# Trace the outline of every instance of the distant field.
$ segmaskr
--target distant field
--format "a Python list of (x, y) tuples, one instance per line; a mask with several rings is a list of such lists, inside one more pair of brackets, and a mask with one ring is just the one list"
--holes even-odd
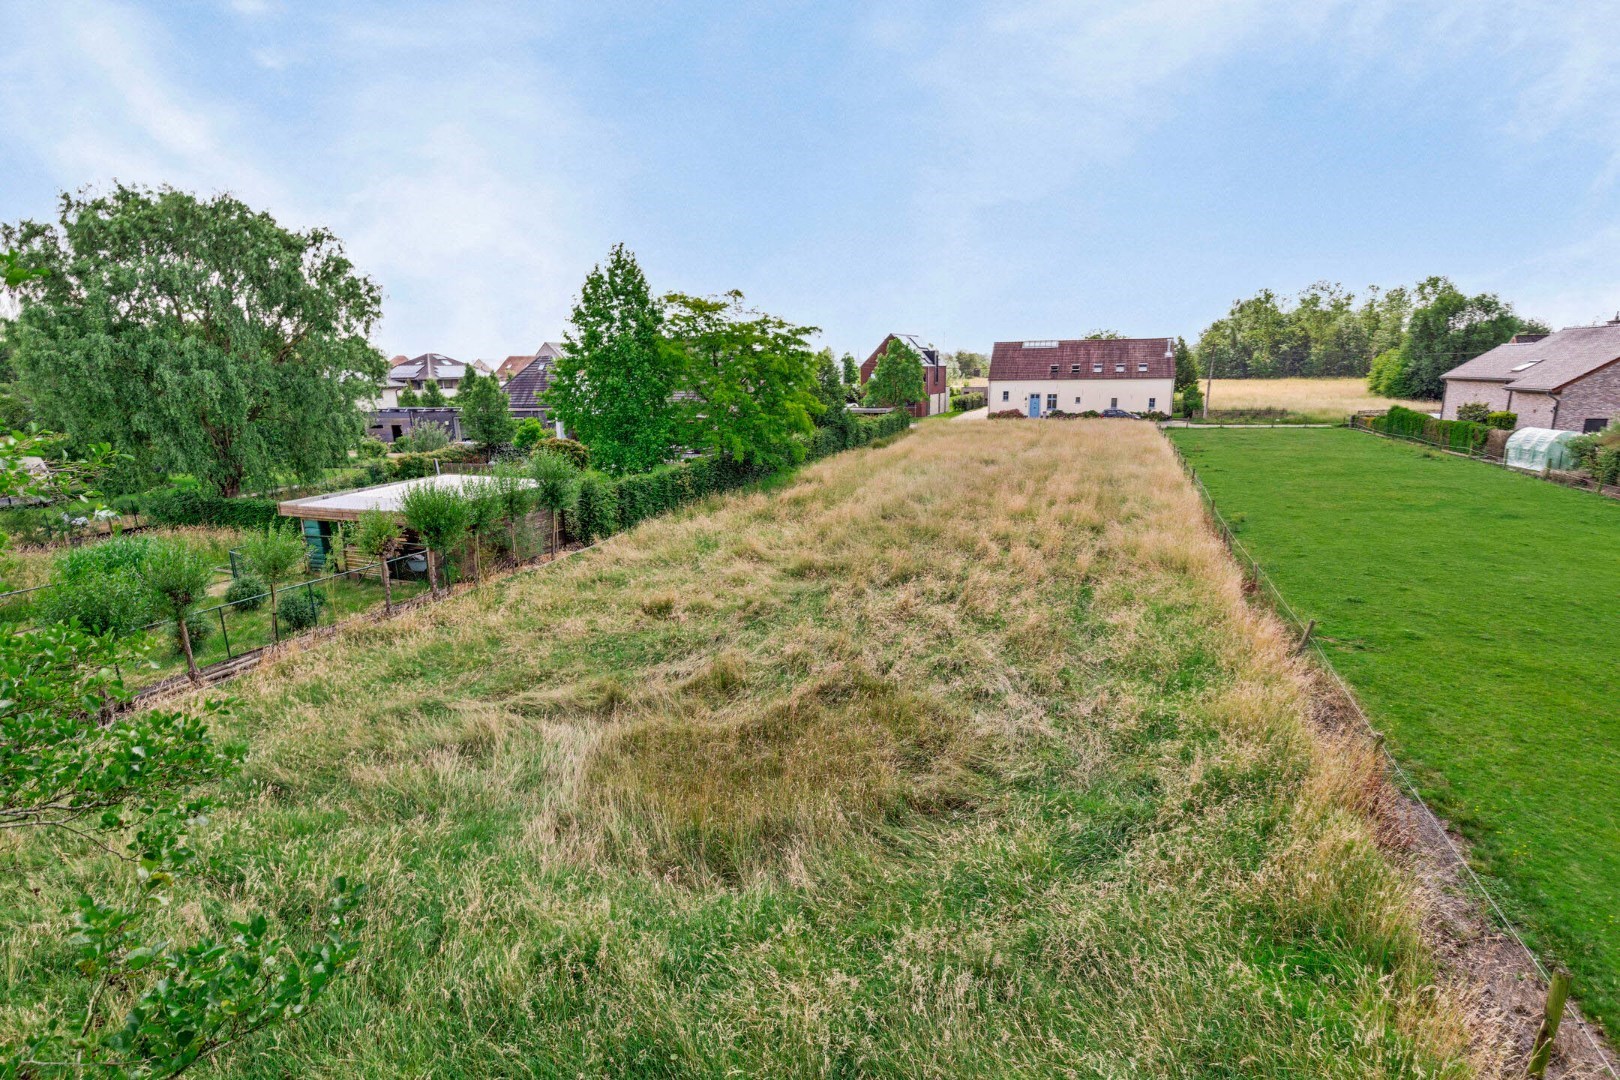
[(1211, 414), (1239, 411), (1280, 409), (1302, 418), (1323, 422), (1335, 422), (1358, 410), (1385, 410), (1396, 404), (1423, 411), (1438, 411), (1439, 402), (1399, 400), (1370, 396), (1363, 378), (1215, 379), (1209, 399)]
[(1321, 639), (1401, 758), (1414, 767), (1443, 812), (1474, 841), (1476, 855), (1542, 949), (1571, 968), (1587, 1008), (1612, 1026), (1620, 1024), (1620, 559), (1620, 503), (1473, 462), (1345, 430), (1251, 431), (1192, 429), (1171, 432), (1250, 551), (1264, 564), (1301, 618), (1318, 618)]
[[(587, 552), (283, 659), (232, 687), (250, 760), (194, 840), (201, 879), (158, 917), (196, 933), (254, 909), (306, 927), (330, 878), (343, 872), (372, 886), (356, 972), (298, 1024), (223, 1055), (209, 1074), (235, 1077), (550, 1076), (723, 1077), (1465, 1077), (1490, 1064), (1420, 939), (1418, 898), (1377, 847), (1360, 809), (1375, 781), (1370, 756), (1324, 743), (1306, 724), (1306, 703), (1282, 628), (1244, 602), (1237, 568), (1199, 518), (1198, 500), (1152, 425), (1080, 421), (1064, 424), (924, 424), (893, 445), (825, 459), (772, 489), (712, 500), (614, 537)], [(0, 839), (0, 1043), (45, 991), (84, 986), (55, 930), (82, 883), (116, 875), (109, 856), (59, 836)]]

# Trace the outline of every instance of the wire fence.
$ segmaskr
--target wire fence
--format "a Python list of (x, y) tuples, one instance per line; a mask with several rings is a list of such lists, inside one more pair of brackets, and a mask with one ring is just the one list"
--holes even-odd
[(1515, 473), (1547, 480), (1572, 489), (1586, 491), (1612, 498), (1620, 499), (1620, 485), (1605, 485), (1581, 472), (1547, 469), (1535, 472), (1508, 466), (1505, 453), (1499, 457), (1491, 453), (1465, 450), (1434, 440), (1402, 433), (1381, 431), (1371, 426), (1369, 416), (1355, 415), (1348, 418), (1341, 426), (1382, 438), (1412, 443), (1460, 457), (1507, 469)]
[[(1416, 806), (1436, 834), (1442, 838), (1452, 860), (1509, 937), (1525, 955), (1544, 983), (1550, 983), (1553, 975), (1527, 943), (1500, 904), (1452, 838), (1444, 822), (1423, 797), (1417, 784), (1388, 747), (1347, 681), (1342, 676), (1313, 632), (1317, 621), (1304, 619), (1289, 603), (1265, 569), (1240, 540), (1218, 508), (1212, 494), (1174, 441), (1165, 440), (1199, 495), (1209, 521), (1239, 563), (1247, 580), (1264, 599), (1271, 610), (1295, 631), (1304, 651), (1313, 657), (1320, 669), (1330, 678), (1351, 707), (1367, 738), (1373, 743), (1402, 793)], [(1572, 1018), (1607, 1073), (1620, 1080), (1620, 1074), (1591, 1024), (1579, 1012)]]

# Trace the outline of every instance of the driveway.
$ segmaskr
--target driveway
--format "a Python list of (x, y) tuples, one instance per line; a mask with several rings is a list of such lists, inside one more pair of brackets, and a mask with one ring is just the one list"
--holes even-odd
[(989, 410), (987, 406), (976, 409), (967, 411), (954, 418), (954, 421), (981, 420), (987, 419)]

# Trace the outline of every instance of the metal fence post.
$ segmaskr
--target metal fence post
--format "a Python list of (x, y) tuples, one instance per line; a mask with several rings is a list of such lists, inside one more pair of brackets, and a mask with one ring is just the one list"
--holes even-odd
[(225, 609), (223, 605), (215, 609), (218, 613), (222, 635), (227, 654), (228, 659), (234, 658), (229, 640), (224, 613)]

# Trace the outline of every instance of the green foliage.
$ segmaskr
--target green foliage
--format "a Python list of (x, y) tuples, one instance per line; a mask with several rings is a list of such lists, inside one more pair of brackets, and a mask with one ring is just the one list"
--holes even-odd
[(449, 484), (427, 482), (412, 486), (406, 491), (402, 501), (402, 510), (407, 526), (418, 534), (425, 545), (438, 554), (445, 555), (466, 533), (468, 517), (467, 502), (458, 488)]
[(367, 436), (361, 440), (358, 449), (358, 456), (362, 459), (381, 459), (386, 457), (389, 451), (388, 445), (379, 439)]
[(223, 602), (233, 606), (236, 611), (254, 611), (262, 607), (268, 587), (264, 579), (252, 571), (245, 571), (238, 575), (231, 583), (223, 595)]
[(257, 528), (275, 524), (280, 518), (275, 500), (242, 497), (228, 498), (191, 488), (170, 487), (153, 492), (140, 498), (141, 512), (155, 524), (174, 526), (203, 525), (240, 528)]
[(515, 423), (511, 444), (516, 451), (526, 456), (533, 451), (536, 446), (550, 435), (545, 425), (534, 417), (525, 417)]
[(391, 556), (402, 538), (402, 529), (395, 515), (381, 510), (365, 510), (360, 514), (353, 536), (353, 544), (366, 555), (379, 560)]
[(152, 540), (136, 570), (137, 577), (157, 602), (160, 609), (169, 617), (179, 619), (190, 613), (205, 598), (214, 578), (214, 561), (207, 550), (180, 539)]
[(1517, 425), (1518, 417), (1516, 413), (1508, 411), (1490, 411), (1484, 418), (1485, 426), (1499, 430), (1514, 430)]
[(227, 194), (204, 201), (184, 192), (119, 187), (104, 196), (64, 195), (55, 225), (27, 221), (5, 229), (5, 238), (49, 275), (18, 287), (25, 301), (14, 333), (7, 334), (21, 387), (48, 423), (72, 433), (77, 443), (106, 442), (157, 470), (192, 473), (219, 494), (235, 495), (246, 482), (267, 482), (289, 473), (308, 480), (343, 457), (365, 432), (359, 403), (373, 395), (387, 365), (366, 338), (380, 314), (380, 289), (353, 269), (336, 237), (324, 229), (291, 232)]
[(884, 354), (878, 360), (866, 385), (863, 400), (867, 406), (905, 406), (925, 400), (927, 395), (921, 357), (904, 340), (893, 338), (888, 341)]
[(1489, 405), (1482, 402), (1472, 402), (1459, 405), (1456, 412), (1456, 419), (1478, 423), (1484, 423), (1491, 412)]
[[(1372, 357), (1400, 344), (1412, 298), (1407, 289), (1371, 290), (1358, 306), (1355, 296), (1336, 284), (1320, 282), (1301, 292), (1292, 306), (1269, 289), (1234, 303), (1227, 315), (1207, 327), (1196, 344), (1196, 368), (1203, 376), (1212, 373), (1219, 378), (1310, 376), (1357, 376), (1367, 374)], [(1178, 363), (1178, 386), (1186, 374)]]
[(840, 364), (842, 380), (846, 387), (852, 389), (859, 386), (859, 368), (853, 356), (846, 352), (840, 359)]
[(981, 393), (959, 393), (951, 398), (951, 407), (953, 411), (963, 412), (985, 407), (987, 403), (986, 396)]
[(1442, 398), (1444, 386), (1441, 376), (1450, 369), (1505, 342), (1520, 332), (1547, 329), (1517, 316), (1511, 306), (1489, 292), (1467, 297), (1444, 277), (1431, 277), (1418, 285), (1415, 295), (1416, 301), (1401, 348), (1406, 359), (1407, 377), (1416, 397)]
[(322, 593), (307, 586), (286, 592), (277, 603), (277, 613), (281, 632), (295, 634), (314, 628), (318, 624), (322, 608), (326, 605), (326, 596)]
[(1489, 428), (1482, 424), (1459, 420), (1452, 421), (1438, 420), (1424, 413), (1393, 405), (1384, 417), (1372, 417), (1368, 424), (1375, 431), (1421, 440), (1468, 453), (1478, 453), (1485, 445)]
[(536, 444), (533, 452), (548, 452), (560, 454), (568, 458), (580, 470), (590, 467), (590, 451), (584, 443), (571, 439), (560, 439), (549, 435)]
[(1174, 390), (1184, 391), (1198, 382), (1200, 374), (1195, 355), (1184, 339), (1178, 336), (1174, 347), (1175, 365), (1175, 373)]
[(261, 531), (245, 535), (238, 540), (237, 551), (246, 565), (265, 581), (273, 585), (279, 585), (303, 574), (307, 570), (309, 551), (308, 546), (297, 524), (287, 519), (283, 519)]
[(562, 514), (576, 510), (579, 496), (581, 472), (567, 457), (541, 449), (529, 463), (529, 476), (536, 482), (532, 492), (535, 505), (551, 514), (553, 545), (553, 551), (560, 533)]
[(673, 395), (678, 388), (681, 358), (667, 347), (660, 335), (662, 317), (633, 254), (621, 244), (614, 247), (604, 267), (593, 267), (572, 310), (563, 356), (554, 361), (547, 403), (568, 432), (589, 446), (599, 467), (612, 474), (623, 474), (654, 467), (668, 457), (675, 434)]
[(394, 449), (396, 453), (430, 453), (446, 448), (450, 445), (450, 441), (447, 426), (430, 420), (413, 423), (410, 433), (394, 441)]
[(1202, 387), (1199, 381), (1196, 379), (1182, 391), (1180, 398), (1180, 405), (1181, 415), (1185, 417), (1192, 417), (1201, 413), (1204, 402)]
[(617, 489), (613, 480), (600, 472), (588, 471), (581, 476), (577, 501), (573, 512), (565, 516), (565, 528), (569, 535), (583, 544), (590, 544), (617, 531), (618, 525)]
[(838, 365), (830, 348), (825, 348), (816, 353), (816, 393), (825, 410), (813, 420), (818, 427), (834, 421), (835, 415), (845, 409), (847, 402), (846, 388), (840, 376)]
[(450, 403), (436, 380), (428, 380), (418, 395), (418, 405), (422, 407), (447, 407)]
[(513, 444), (515, 423), (510, 411), (509, 399), (493, 375), (486, 376), (469, 367), (459, 388), (455, 403), (459, 407), (461, 428), (465, 437), (487, 454)]
[(973, 378), (985, 376), (988, 371), (989, 360), (984, 354), (970, 351), (960, 350), (951, 355), (958, 375), (965, 378)]
[(63, 623), (74, 620), (91, 632), (125, 634), (156, 619), (154, 601), (138, 575), (152, 544), (145, 536), (116, 537), (60, 553), (53, 560), (50, 589), (42, 591), (35, 603), (38, 620), (47, 623)]
[(399, 389), (396, 396), (397, 407), (404, 408), (420, 407), (422, 403), (419, 394), (407, 384)]
[(1084, 340), (1122, 340), (1125, 336), (1110, 329), (1102, 329), (1093, 329), (1084, 336)]

